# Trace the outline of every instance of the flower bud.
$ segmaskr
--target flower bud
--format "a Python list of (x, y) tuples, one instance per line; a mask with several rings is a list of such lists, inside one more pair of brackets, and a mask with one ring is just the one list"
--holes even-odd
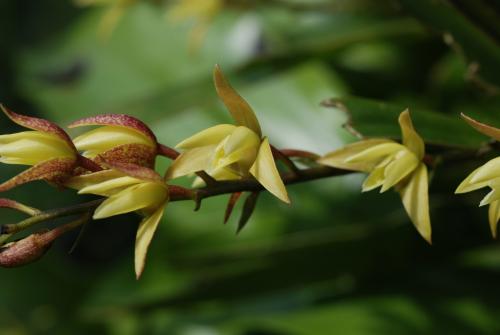
[(36, 261), (42, 257), (49, 249), (53, 241), (59, 234), (53, 234), (52, 230), (44, 233), (36, 233), (17, 241), (9, 243), (0, 248), (0, 266), (9, 268), (22, 266)]

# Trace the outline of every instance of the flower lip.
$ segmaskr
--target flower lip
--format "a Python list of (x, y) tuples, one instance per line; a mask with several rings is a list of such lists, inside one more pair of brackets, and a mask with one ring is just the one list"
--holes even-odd
[(146, 124), (139, 120), (131, 116), (123, 114), (103, 114), (101, 115), (84, 118), (71, 123), (67, 128), (73, 128), (83, 126), (114, 126), (127, 128), (135, 131), (145, 136), (154, 143), (155, 147), (157, 144), (157, 138), (151, 130)]
[(46, 133), (52, 134), (56, 136), (65, 142), (70, 148), (70, 149), (76, 153), (77, 151), (71, 139), (67, 133), (61, 128), (55, 124), (49, 121), (40, 118), (32, 117), (27, 116), (15, 113), (10, 110), (2, 104), (0, 104), (0, 108), (10, 120), (19, 125), (29, 129)]

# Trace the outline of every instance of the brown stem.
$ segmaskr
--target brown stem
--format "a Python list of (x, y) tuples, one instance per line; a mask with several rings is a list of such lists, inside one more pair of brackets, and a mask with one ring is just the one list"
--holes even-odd
[(280, 160), (288, 167), (290, 171), (296, 175), (300, 175), (301, 172), (290, 158), (286, 155), (282, 153), (282, 151), (271, 145), (271, 149), (274, 157)]
[(159, 143), (158, 146), (157, 152), (159, 156), (160, 155), (166, 157), (172, 160), (175, 160), (180, 154), (179, 152), (174, 149), (167, 146)]
[(321, 156), (312, 152), (302, 150), (292, 149), (280, 149), (281, 153), (286, 156), (290, 158), (302, 158), (309, 159), (315, 161)]

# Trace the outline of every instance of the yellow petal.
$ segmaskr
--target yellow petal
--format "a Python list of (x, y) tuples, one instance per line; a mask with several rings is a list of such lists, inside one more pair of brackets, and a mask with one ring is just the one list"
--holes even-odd
[(206, 129), (188, 138), (176, 145), (176, 148), (182, 149), (186, 150), (209, 145), (216, 145), (220, 142), (225, 138), (230, 135), (232, 131), (237, 127), (229, 124), (221, 124), (216, 126)]
[(210, 169), (212, 158), (214, 154), (215, 146), (207, 146), (203, 147), (200, 147), (189, 150), (181, 154), (172, 164), (169, 168), (166, 174), (166, 179), (172, 179), (197, 172)]
[(217, 93), (231, 114), (233, 118), (238, 125), (247, 127), (254, 131), (260, 138), (262, 135), (260, 125), (251, 107), (231, 86), (226, 79), (219, 66), (216, 65), (213, 72), (215, 86)]
[(431, 227), (429, 211), (428, 188), (428, 176), (425, 164), (421, 163), (410, 177), (407, 183), (398, 188), (401, 196), (404, 207), (412, 222), (422, 237), (431, 244)]
[(401, 128), (402, 134), (402, 139), (403, 145), (407, 147), (417, 156), (418, 160), (422, 160), (425, 154), (425, 149), (424, 142), (414, 129), (410, 116), (410, 111), (407, 109), (401, 113), (399, 117), (399, 123)]
[(145, 182), (143, 183), (131, 186), (113, 195), (104, 201), (96, 210), (93, 217), (95, 219), (100, 219), (112, 216), (140, 210), (150, 210), (158, 207), (168, 199), (168, 192), (165, 186), (160, 183), (154, 182)]
[(495, 127), (484, 124), (469, 117), (462, 113), (461, 115), (464, 120), (468, 122), (471, 126), (480, 132), (498, 141), (500, 141), (500, 129)]
[(500, 200), (499, 200), (492, 202), (489, 207), (489, 222), (492, 235), (495, 239), (497, 236), (497, 226), (498, 222), (500, 219)]
[(362, 192), (366, 192), (374, 189), (382, 185), (383, 185), (385, 177), (384, 174), (384, 167), (379, 167), (381, 168), (375, 168), (365, 180), (363, 183), (362, 188)]
[(479, 170), (481, 168), (477, 168), (464, 179), (454, 192), (457, 194), (465, 193), (469, 192), (488, 186), (489, 181), (485, 181), (476, 183), (473, 183), (472, 180), (475, 176)]
[(275, 164), (271, 149), (267, 138), (264, 138), (262, 142), (255, 162), (250, 169), (250, 173), (270, 192), (281, 200), (287, 203), (290, 203), (287, 192), (280, 175)]
[(385, 179), (382, 187), (380, 192), (382, 193), (390, 188), (395, 185), (412, 172), (419, 165), (419, 161), (413, 153), (408, 150), (404, 150), (395, 155), (394, 160), (385, 167), (384, 171)]
[(378, 163), (382, 160), (388, 155), (392, 155), (399, 151), (404, 151), (407, 149), (399, 143), (391, 142), (393, 143), (384, 143), (373, 146), (347, 158), (344, 162), (349, 163), (374, 162)]
[(136, 184), (143, 182), (138, 179), (127, 176), (122, 176), (124, 177), (115, 178), (107, 180), (102, 182), (87, 186), (81, 189), (77, 194), (92, 194), (104, 196), (108, 197), (113, 195), (121, 191), (127, 187)]
[(85, 155), (88, 157), (92, 157), (97, 153), (105, 152), (117, 146), (128, 144), (141, 144), (150, 146), (155, 146), (149, 138), (138, 132), (124, 127), (110, 126), (103, 126), (83, 134), (74, 139), (74, 143), (78, 150), (86, 151)]
[(471, 183), (479, 183), (500, 177), (500, 156), (489, 161), (480, 167), (475, 171), (474, 175), (471, 179)]
[(365, 172), (369, 172), (375, 168), (376, 162), (360, 162), (354, 163), (352, 162), (346, 163), (346, 161), (349, 157), (354, 156), (367, 149), (375, 146), (381, 144), (392, 143), (396, 143), (390, 140), (382, 139), (369, 139), (349, 144), (342, 148), (329, 153), (319, 159), (318, 163), (328, 166), (344, 169)]
[(73, 149), (69, 147), (67, 143), (54, 134), (48, 133), (44, 133), (37, 131), (27, 131), (18, 133), (0, 136), (0, 162), (9, 164), (35, 165), (41, 162), (55, 158), (71, 157), (75, 156)]
[(136, 237), (135, 250), (135, 268), (136, 278), (139, 279), (144, 269), (147, 253), (149, 246), (160, 221), (163, 215), (164, 211), (164, 206), (160, 206), (152, 215), (147, 217), (143, 219), (139, 226)]
[(109, 169), (109, 170), (98, 171), (98, 172), (82, 175), (77, 176), (73, 177), (65, 182), (65, 186), (73, 189), (80, 190), (88, 186), (100, 183), (115, 178), (123, 177), (124, 174), (116, 170)]
[(496, 188), (493, 188), (482, 200), (480, 203), (480, 206), (482, 206), (490, 204), (500, 199), (500, 189)]
[(261, 142), (259, 137), (251, 129), (244, 127), (237, 127), (222, 145), (223, 151), (217, 150), (218, 154), (214, 163), (216, 168), (223, 167), (238, 162), (243, 174), (247, 174), (247, 171), (255, 160)]

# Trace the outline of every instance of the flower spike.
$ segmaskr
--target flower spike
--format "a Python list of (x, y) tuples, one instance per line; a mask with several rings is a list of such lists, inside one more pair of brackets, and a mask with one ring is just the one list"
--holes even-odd
[(366, 139), (346, 146), (340, 149), (327, 154), (317, 160), (321, 164), (337, 168), (370, 173), (362, 185), (362, 192), (373, 190), (380, 187), (380, 193), (384, 192), (393, 187), (397, 190), (401, 197), (405, 210), (419, 233), (425, 240), (431, 243), (431, 228), (428, 199), (428, 177), (427, 168), (423, 161), (425, 153), (424, 142), (413, 127), (409, 111), (405, 110), (400, 115), (398, 120), (400, 125), (402, 136), (402, 144), (386, 139)]

